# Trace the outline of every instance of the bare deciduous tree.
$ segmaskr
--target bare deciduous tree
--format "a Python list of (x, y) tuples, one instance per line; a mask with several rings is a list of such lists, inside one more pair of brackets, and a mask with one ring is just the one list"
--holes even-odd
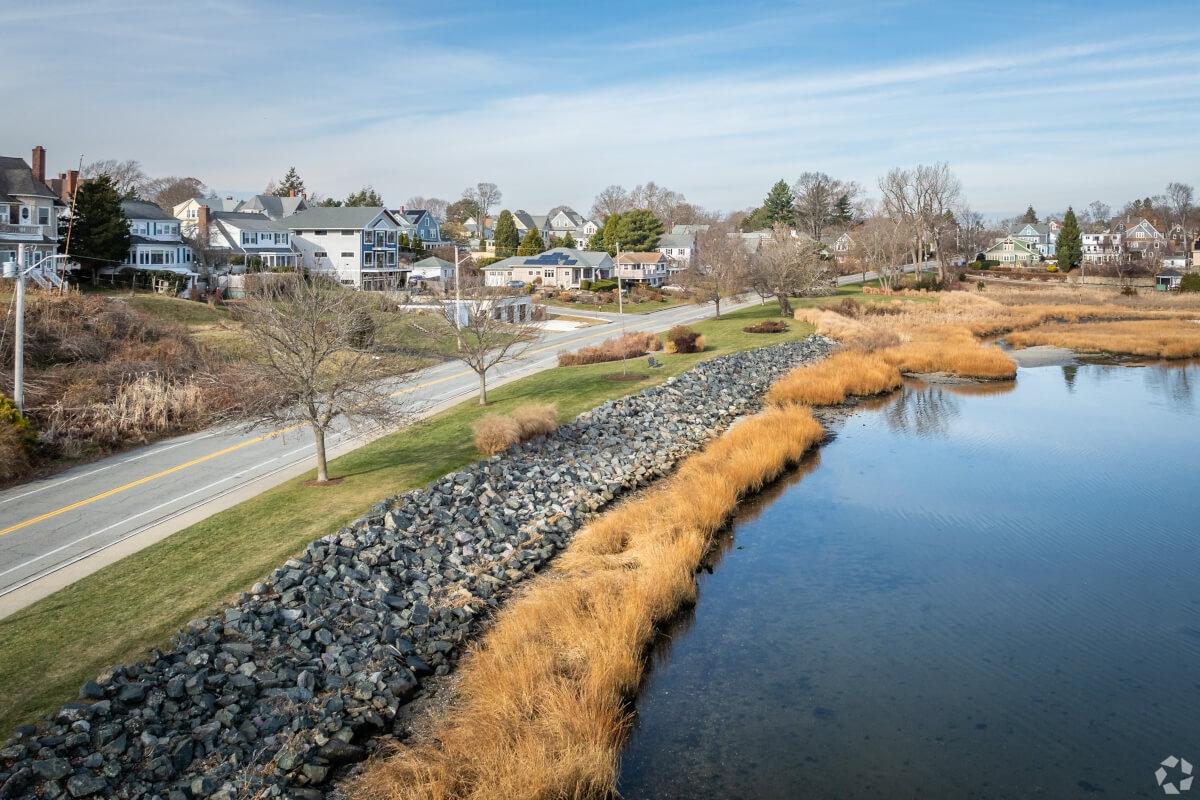
[(619, 185), (608, 186), (596, 195), (591, 210), (591, 217), (600, 224), (611, 215), (623, 213), (634, 207), (630, 199), (629, 192)]
[(447, 211), (450, 205), (449, 201), (434, 197), (412, 196), (408, 200), (405, 207), (408, 209), (423, 209), (427, 211), (441, 223), (445, 222), (447, 218)]
[(363, 422), (392, 423), (404, 410), (394, 394), (412, 368), (397, 376), (394, 362), (385, 376), (372, 349), (374, 325), (368, 309), (369, 297), (321, 277), (311, 279), (296, 273), (257, 276), (244, 302), (235, 310), (253, 354), (241, 370), (253, 389), (244, 393), (240, 412), (248, 425), (307, 426), (314, 436), (317, 482), (329, 481), (325, 441), (328, 430), (339, 415), (355, 425)]
[(1193, 217), (1195, 211), (1194, 198), (1194, 189), (1191, 185), (1178, 182), (1171, 182), (1166, 188), (1166, 201), (1172, 215), (1172, 224), (1178, 226), (1183, 239), (1185, 252), (1189, 249), (1193, 240), (1191, 236)]
[(902, 273), (905, 256), (909, 246), (909, 234), (907, 228), (901, 223), (886, 216), (877, 216), (868, 219), (855, 233), (852, 254), (864, 272), (875, 272), (881, 285), (885, 289), (893, 289), (898, 278)]
[(451, 355), (476, 373), (479, 381), (479, 405), (487, 405), (487, 378), (489, 371), (499, 365), (519, 358), (541, 332), (540, 324), (531, 319), (517, 320), (506, 300), (513, 297), (512, 293), (499, 287), (488, 287), (474, 282), (468, 286), (465, 280), (460, 292), (461, 302), (446, 302), (443, 314), (435, 320), (441, 335), (458, 337), (458, 347)]
[(683, 194), (658, 185), (654, 181), (650, 181), (645, 184), (636, 186), (630, 193), (629, 198), (632, 208), (649, 209), (663, 224), (668, 232), (677, 221), (678, 212), (686, 200)]
[(750, 258), (748, 275), (750, 283), (760, 295), (774, 297), (779, 304), (781, 316), (790, 317), (792, 313), (790, 298), (794, 296), (811, 296), (828, 293), (835, 287), (835, 277), (829, 262), (822, 257), (819, 242), (807, 236), (794, 237), (786, 227), (779, 225), (773, 231), (773, 236), (764, 242), (758, 252)]
[(495, 183), (485, 182), (478, 182), (475, 187), (469, 187), (463, 191), (462, 198), (473, 203), (478, 210), (478, 216), (481, 222), (489, 216), (492, 208), (498, 205), (502, 199), (502, 193)]
[(1111, 206), (1098, 200), (1090, 203), (1087, 210), (1087, 217), (1093, 232), (1099, 233), (1107, 229), (1111, 218)]
[(728, 223), (710, 224), (710, 228), (697, 237), (697, 254), (693, 264), (679, 275), (681, 282), (697, 301), (715, 303), (715, 318), (720, 318), (722, 300), (730, 298), (740, 293), (746, 287), (749, 255), (737, 230)]
[(88, 179), (106, 175), (111, 179), (115, 188), (122, 197), (130, 197), (141, 196), (149, 179), (138, 161), (132, 159), (121, 161), (113, 159), (97, 161), (84, 165), (80, 174), (82, 178)]
[(178, 204), (188, 200), (203, 197), (208, 193), (208, 188), (199, 178), (170, 176), (147, 181), (143, 189), (143, 196), (168, 211)]
[(929, 247), (938, 248), (939, 279), (945, 283), (948, 273), (945, 249), (956, 224), (953, 215), (961, 200), (961, 183), (945, 162), (931, 165), (919, 165), (912, 170), (893, 168), (879, 182), (882, 203), (886, 213), (896, 221), (908, 227), (912, 233), (911, 254), (915, 270)]

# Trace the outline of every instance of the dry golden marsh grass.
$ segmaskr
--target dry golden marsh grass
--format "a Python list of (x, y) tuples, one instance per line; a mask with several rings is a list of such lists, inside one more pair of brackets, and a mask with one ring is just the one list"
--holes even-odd
[(1187, 358), (1200, 356), (1200, 323), (1188, 320), (1139, 320), (1075, 325), (1042, 325), (1029, 330), (1011, 333), (1006, 338), (1015, 346), (1051, 345), (1083, 352), (1096, 352), (1114, 354), (1125, 354), (1166, 359)]
[[(899, 386), (902, 373), (944, 372), (966, 377), (1012, 378), (1017, 365), (997, 347), (977, 339), (1006, 332), (1015, 343), (1053, 334), (1062, 346), (1150, 354), (1134, 349), (1153, 339), (1157, 356), (1177, 352), (1179, 345), (1200, 346), (1200, 303), (1163, 298), (1113, 300), (1113, 296), (1061, 292), (1065, 297), (1016, 292), (1013, 297), (958, 292), (939, 296), (934, 303), (895, 302), (882, 311), (800, 309), (794, 314), (844, 345), (825, 361), (796, 369), (777, 382), (767, 394), (769, 409), (740, 423), (683, 464), (675, 475), (603, 516), (581, 531), (549, 572), (537, 578), (500, 613), (491, 629), (463, 660), (450, 707), (432, 720), (433, 731), (373, 764), (347, 788), (358, 800), (498, 800), (512, 798), (605, 798), (614, 796), (619, 752), (630, 725), (630, 702), (645, 673), (647, 650), (661, 624), (696, 596), (695, 569), (742, 498), (761, 489), (824, 437), (808, 407), (885, 393)], [(1011, 387), (1009, 383), (986, 383), (978, 387)]]
[(628, 703), (642, 680), (648, 649), (659, 625), (696, 596), (695, 569), (742, 497), (760, 490), (824, 437), (824, 431), (804, 406), (769, 409), (740, 423), (700, 453), (686, 460), (675, 475), (602, 517), (581, 531), (550, 572), (534, 580), (520, 597), (511, 602), (482, 641), (461, 663), (455, 701), (430, 737), (374, 764), (350, 786), (352, 796), (366, 800), (561, 798), (610, 797), (616, 780), (619, 750), (630, 723)]

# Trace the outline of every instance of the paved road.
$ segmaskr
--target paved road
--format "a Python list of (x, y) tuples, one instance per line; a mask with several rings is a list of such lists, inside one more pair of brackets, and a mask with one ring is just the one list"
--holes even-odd
[[(69, 470), (51, 478), (0, 491), (0, 618), (102, 567), (213, 514), (311, 469), (313, 445), (309, 431), (247, 433), (226, 426), (159, 442)], [(548, 332), (517, 361), (492, 370), (488, 386), (495, 386), (555, 366), (557, 352), (598, 341), (617, 333), (618, 314), (575, 311), (573, 315), (603, 318), (609, 323), (572, 331)], [(477, 376), (455, 361), (425, 369), (405, 391), (423, 417), (471, 397), (477, 390)], [(708, 318), (713, 312), (712, 306), (681, 306), (646, 315), (626, 315), (626, 328), (664, 330), (676, 324)], [(354, 432), (342, 426), (327, 438), (330, 457), (347, 452), (382, 433)], [(755, 300), (723, 305), (722, 312), (759, 303)], [(860, 275), (840, 278), (842, 285), (859, 281)]]
[[(99, 568), (233, 504), (311, 469), (313, 447), (311, 434), (304, 430), (248, 433), (235, 428), (221, 427), (159, 442), (72, 469), (45, 480), (25, 484), (0, 493), (0, 617), (7, 614)], [(489, 388), (552, 367), (559, 351), (597, 342), (618, 332), (617, 314), (588, 314), (609, 322), (576, 330), (545, 333), (518, 361), (500, 366), (489, 374)], [(415, 417), (429, 415), (474, 395), (478, 387), (477, 376), (458, 362), (447, 362), (424, 370), (402, 391), (417, 409)], [(663, 330), (675, 324), (711, 317), (712, 307), (683, 306), (647, 315), (626, 315), (625, 328)], [(327, 439), (331, 456), (345, 452), (382, 433), (353, 431), (341, 425)]]

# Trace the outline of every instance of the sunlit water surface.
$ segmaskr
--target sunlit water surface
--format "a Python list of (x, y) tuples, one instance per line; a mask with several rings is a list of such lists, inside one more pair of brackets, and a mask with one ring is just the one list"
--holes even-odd
[(619, 789), (624, 798), (1092, 798), (1163, 797), (1153, 771), (1168, 754), (1200, 761), (1200, 367), (1082, 365), (1023, 369), (1015, 386), (912, 387), (854, 415), (800, 472), (746, 509), (702, 578), (699, 605), (666, 636), (637, 707), (637, 726), (623, 758)]

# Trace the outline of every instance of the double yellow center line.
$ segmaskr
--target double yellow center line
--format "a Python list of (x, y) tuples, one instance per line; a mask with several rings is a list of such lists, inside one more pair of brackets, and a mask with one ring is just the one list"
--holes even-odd
[[(295, 429), (300, 425), (280, 429), (245, 440), (216, 451), (113, 488), (92, 496), (0, 529), (0, 537), (130, 490), (145, 484), (179, 472)], [(455, 379), (475, 374), (466, 370), (399, 390), (394, 396), (413, 392)], [(567, 342), (564, 342), (529, 351), (530, 355), (561, 348)], [(609, 334), (611, 331), (602, 331), (576, 339), (573, 344)]]

